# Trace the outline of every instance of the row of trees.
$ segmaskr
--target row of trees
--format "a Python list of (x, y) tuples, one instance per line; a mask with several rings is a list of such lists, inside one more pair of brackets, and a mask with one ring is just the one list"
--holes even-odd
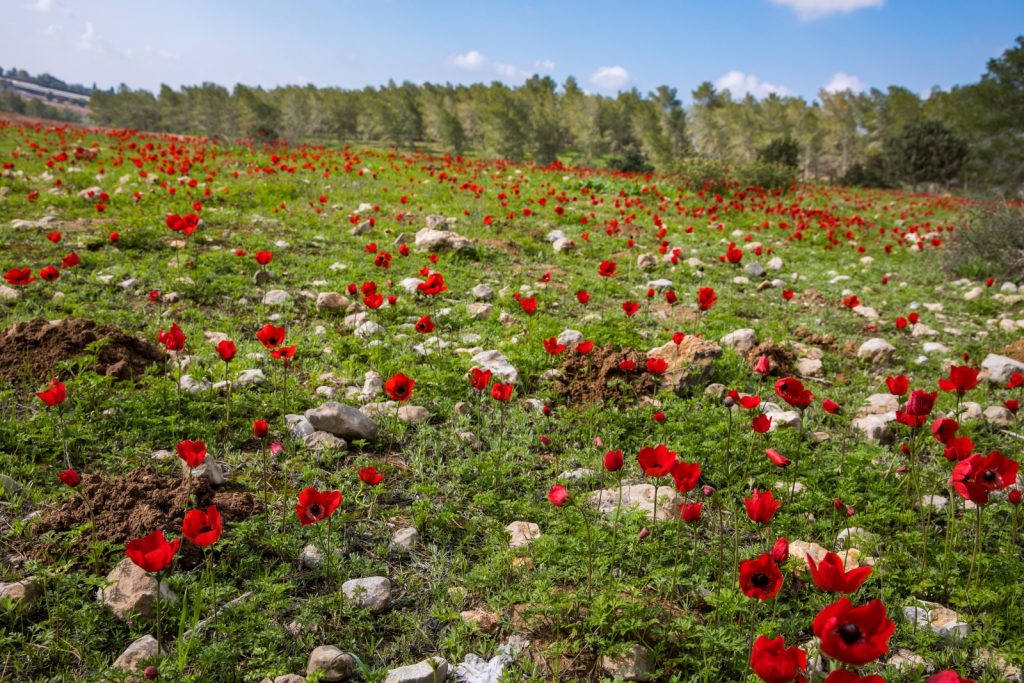
[(821, 92), (815, 102), (796, 97), (737, 98), (705, 81), (692, 92), (693, 104), (684, 109), (676, 89), (664, 85), (645, 95), (634, 89), (609, 97), (585, 93), (571, 76), (561, 86), (549, 77), (534, 76), (517, 88), (498, 83), (468, 85), (395, 83), (358, 90), (291, 86), (267, 90), (237, 84), (232, 90), (211, 83), (174, 89), (164, 85), (157, 94), (122, 86), (115, 91), (92, 91), (90, 106), (95, 124), (158, 131), (287, 140), (291, 142), (372, 142), (461, 154), (468, 151), (509, 159), (530, 159), (543, 164), (565, 157), (587, 164), (635, 170), (651, 167), (669, 170), (696, 157), (740, 165), (761, 160), (793, 167), (804, 179), (823, 179), (861, 184), (956, 182), (1017, 193), (1024, 179), (1024, 87), (1024, 37), (1019, 37), (1015, 46), (991, 62), (979, 83), (931, 92), (927, 99), (899, 86), (860, 92)]

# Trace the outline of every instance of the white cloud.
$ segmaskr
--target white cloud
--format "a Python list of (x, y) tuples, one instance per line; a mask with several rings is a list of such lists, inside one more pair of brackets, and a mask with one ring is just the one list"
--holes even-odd
[(61, 27), (58, 25), (51, 23), (41, 32), (43, 36), (50, 37), (56, 36)]
[(630, 82), (631, 77), (628, 71), (622, 66), (617, 65), (608, 67), (601, 67), (591, 75), (591, 82), (601, 88), (606, 89), (618, 89), (623, 87)]
[(722, 90), (728, 89), (733, 96), (742, 97), (749, 94), (760, 99), (772, 93), (782, 96), (790, 95), (793, 93), (783, 86), (763, 81), (753, 74), (746, 74), (737, 70), (732, 70), (716, 80), (714, 84), (717, 89)]
[(837, 72), (823, 88), (826, 92), (835, 93), (849, 90), (855, 93), (863, 92), (868, 87), (857, 76), (844, 73), (845, 72)]
[(549, 59), (543, 59), (541, 60), (537, 60), (534, 64), (534, 68), (539, 71), (546, 72), (550, 72), (554, 70), (556, 66), (554, 62)]
[(511, 80), (522, 79), (526, 79), (530, 74), (516, 66), (511, 64), (498, 63), (494, 64), (494, 69), (497, 74), (503, 78)]
[(94, 42), (95, 34), (93, 25), (91, 21), (87, 21), (85, 27), (84, 31), (79, 37), (77, 45), (80, 48), (86, 50), (91, 50), (94, 46)]
[(44, 13), (50, 12), (54, 5), (54, 0), (36, 0), (36, 2), (25, 6), (28, 10)]
[(872, 7), (883, 7), (885, 0), (770, 0), (775, 4), (792, 8), (800, 20), (809, 21), (818, 19), (834, 13), (848, 14), (860, 9)]
[(479, 70), (486, 64), (487, 60), (481, 53), (476, 50), (471, 50), (464, 54), (458, 54), (451, 58), (452, 63), (458, 68), (472, 70)]

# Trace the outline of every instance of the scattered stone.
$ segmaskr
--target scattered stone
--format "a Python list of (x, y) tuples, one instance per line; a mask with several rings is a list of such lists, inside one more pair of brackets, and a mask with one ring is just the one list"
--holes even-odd
[(41, 587), (34, 577), (28, 577), (22, 580), (6, 583), (0, 581), (0, 600), (7, 599), (13, 603), (28, 606), (41, 594)]
[(880, 317), (875, 308), (868, 306), (858, 305), (851, 310), (855, 313), (870, 320), (876, 320)]
[(946, 509), (949, 500), (945, 497), (940, 495), (927, 495), (922, 497), (921, 503), (923, 506), (931, 508), (936, 511), (942, 511)]
[(981, 287), (975, 287), (964, 293), (963, 298), (966, 300), (974, 300), (978, 299), (983, 295), (984, 291)]
[(791, 428), (799, 430), (802, 423), (799, 411), (795, 410), (784, 411), (779, 405), (772, 402), (762, 402), (761, 407), (764, 414), (772, 418), (772, 421), (768, 431), (773, 432), (784, 427)]
[(415, 238), (415, 248), (421, 252), (428, 252), (448, 250), (461, 251), (469, 251), (474, 249), (473, 242), (467, 238), (452, 231), (445, 225), (443, 229), (424, 228), (417, 232)]
[(862, 360), (866, 360), (875, 363), (884, 363), (889, 361), (894, 355), (896, 348), (884, 339), (878, 338), (873, 338), (864, 342), (859, 348), (857, 352), (857, 357)]
[(315, 305), (317, 310), (326, 310), (332, 312), (337, 312), (345, 310), (351, 303), (349, 299), (337, 292), (321, 292), (317, 297)]
[(872, 533), (858, 527), (849, 527), (844, 529), (837, 535), (836, 544), (837, 547), (845, 547), (855, 543), (862, 545), (870, 545), (874, 543), (876, 537)]
[(488, 301), (493, 296), (493, 290), (487, 285), (482, 283), (472, 287), (471, 293), (476, 299)]
[(11, 497), (21, 492), (22, 488), (15, 480), (8, 475), (4, 474), (0, 474), (0, 494), (6, 497)]
[(321, 566), (324, 560), (324, 553), (314, 545), (310, 544), (303, 547), (299, 554), (298, 561), (300, 566), (307, 569), (315, 569)]
[(307, 677), (319, 672), (321, 681), (340, 681), (350, 678), (355, 671), (356, 665), (355, 659), (351, 655), (344, 653), (335, 646), (319, 646), (312, 651), (307, 662)]
[(511, 365), (506, 357), (500, 352), (496, 350), (484, 350), (472, 356), (472, 361), (478, 368), (490, 370), (496, 378), (504, 382), (514, 384), (518, 382), (518, 372), (516, 368)]
[(922, 345), (922, 349), (925, 354), (946, 354), (950, 353), (950, 349), (943, 344), (936, 342), (926, 342)]
[(765, 268), (761, 265), (757, 263), (749, 263), (744, 266), (744, 271), (749, 275), (753, 277), (759, 278), (763, 278), (765, 276), (766, 272)]
[(370, 321), (366, 321), (361, 324), (355, 329), (354, 334), (361, 339), (366, 339), (380, 335), (384, 333), (384, 328), (376, 322)]
[(942, 636), (949, 641), (964, 639), (971, 633), (971, 627), (968, 623), (961, 621), (958, 612), (936, 603), (918, 600), (918, 605), (904, 606), (903, 611), (904, 615), (911, 623), (916, 621), (919, 625), (929, 627), (932, 631)]
[(1015, 419), (1013, 413), (1003, 406), (992, 405), (986, 408), (983, 413), (985, 421), (990, 424), (1002, 427), (1010, 427), (1014, 425)]
[[(156, 579), (134, 564), (127, 556), (105, 577), (110, 584), (97, 590), (97, 599), (121, 620), (126, 620), (133, 616), (149, 621), (155, 617), (155, 603), (157, 586)], [(169, 588), (165, 582), (160, 582), (160, 600), (173, 601), (178, 598)]]
[(363, 386), (360, 392), (360, 396), (366, 400), (373, 398), (383, 390), (384, 383), (380, 374), (375, 371), (371, 370), (364, 373), (364, 381)]
[(233, 387), (258, 386), (263, 384), (266, 378), (262, 370), (258, 368), (243, 369), (236, 378), (232, 382)]
[(461, 618), (468, 623), (476, 625), (479, 629), (485, 633), (492, 634), (497, 631), (500, 624), (498, 615), (478, 609), (459, 612)]
[(349, 441), (362, 439), (370, 441), (376, 440), (378, 433), (378, 426), (376, 422), (355, 408), (335, 402), (328, 402), (317, 408), (305, 411), (305, 417), (315, 430), (325, 431)]
[(645, 271), (653, 269), (658, 265), (658, 258), (652, 254), (644, 253), (637, 256), (637, 268), (642, 271)]
[(468, 416), (472, 414), (472, 410), (471, 406), (467, 403), (463, 401), (458, 401), (453, 407), (453, 413), (457, 415), (464, 416)]
[(372, 613), (378, 613), (384, 610), (391, 604), (391, 583), (388, 578), (377, 576), (353, 579), (343, 583), (342, 590), (345, 596), (361, 607), (369, 609)]
[(409, 424), (417, 424), (428, 421), (430, 417), (429, 411), (425, 408), (421, 406), (406, 405), (399, 407), (397, 411), (398, 419)]
[(459, 431), (456, 435), (459, 440), (463, 443), (474, 449), (479, 450), (483, 445), (481, 441), (473, 432), (465, 431)]
[(907, 649), (898, 649), (886, 662), (887, 666), (894, 668), (901, 672), (920, 672), (931, 673), (935, 669), (930, 665), (919, 655)]
[(433, 657), (417, 663), (390, 670), (385, 678), (383, 683), (441, 683), (447, 679), (449, 666), (448, 662), (444, 659), (439, 657)]
[(988, 354), (982, 362), (981, 367), (988, 372), (988, 378), (991, 383), (1004, 386), (1014, 372), (1024, 372), (1024, 363), (1020, 362), (1009, 357), (995, 354)]
[(774, 257), (768, 261), (767, 266), (768, 270), (782, 270), (784, 266), (783, 258), (778, 257)]
[(704, 386), (709, 383), (714, 372), (715, 361), (722, 356), (722, 348), (716, 343), (704, 341), (697, 336), (686, 336), (679, 345), (671, 341), (648, 352), (648, 358), (662, 358), (668, 362), (668, 368), (662, 376), (662, 385), (682, 395), (697, 387)]
[(390, 542), (390, 547), (394, 550), (405, 552), (411, 551), (419, 537), (419, 532), (413, 527), (405, 527), (397, 530), (393, 533)]
[(531, 522), (521, 521), (514, 521), (507, 525), (505, 529), (510, 536), (509, 547), (514, 548), (520, 547), (526, 545), (541, 536), (541, 532), (537, 524)]
[(21, 297), (21, 293), (14, 289), (5, 285), (0, 285), (0, 302), (17, 302)]
[(796, 369), (799, 374), (808, 377), (814, 377), (819, 375), (823, 368), (823, 364), (820, 359), (804, 358), (797, 359)]
[(758, 345), (758, 339), (756, 333), (753, 329), (743, 328), (730, 333), (721, 338), (721, 343), (723, 347), (735, 349), (741, 355), (745, 355)]
[(575, 246), (574, 241), (568, 238), (563, 237), (553, 242), (552, 247), (556, 253), (561, 253), (572, 250)]
[(473, 302), (466, 305), (467, 312), (471, 319), (476, 320), (485, 320), (489, 318), (493, 310), (493, 305), (489, 303), (477, 302)]
[(297, 439), (304, 439), (316, 431), (310, 422), (303, 415), (289, 414), (285, 417), (288, 428), (292, 436)]
[(287, 291), (283, 290), (268, 290), (263, 297), (263, 304), (269, 306), (282, 305), (288, 302), (291, 297)]
[(207, 452), (202, 463), (197, 467), (190, 470), (191, 476), (195, 479), (208, 481), (213, 486), (219, 486), (225, 483), (226, 479), (221, 465)]
[(143, 662), (148, 659), (158, 656), (160, 652), (157, 641), (153, 636), (147, 634), (134, 641), (114, 662), (112, 666), (125, 671), (139, 671)]
[[(621, 488), (623, 509), (637, 508), (653, 519), (655, 514), (655, 486), (645, 483), (641, 484), (626, 485)], [(681, 502), (672, 485), (657, 487), (657, 520), (672, 520), (677, 514), (677, 506)], [(589, 504), (603, 514), (615, 514), (618, 503), (619, 488), (615, 487), (592, 492), (589, 496)]]
[(345, 450), (348, 444), (345, 440), (325, 431), (315, 431), (303, 437), (303, 441), (308, 449), (313, 451), (336, 450)]
[(625, 655), (619, 657), (601, 656), (601, 666), (607, 674), (616, 680), (629, 681), (647, 681), (651, 675), (651, 667), (648, 650), (640, 644), (633, 644)]

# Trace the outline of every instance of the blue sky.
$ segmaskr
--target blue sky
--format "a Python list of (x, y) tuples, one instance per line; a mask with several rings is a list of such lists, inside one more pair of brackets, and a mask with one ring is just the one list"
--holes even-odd
[(143, 0), (0, 0), (0, 66), (51, 73), (66, 80), (105, 87), (121, 83), (151, 89), (212, 81), (229, 87), (238, 82), (254, 85), (310, 84), (351, 88), (402, 80), (462, 83), (501, 81), (514, 85), (535, 72), (562, 82), (572, 74), (587, 91), (609, 94), (634, 86), (645, 92), (664, 84), (676, 87), (686, 102), (697, 84), (707, 79), (738, 94), (776, 92), (814, 98), (822, 88), (855, 89), (901, 85), (920, 93), (977, 81), (988, 59), (1002, 54), (1024, 30), (1024, 3), (1020, 0), (673, 0), (630, 3), (601, 0), (289, 0), (178, 0), (160, 3)]

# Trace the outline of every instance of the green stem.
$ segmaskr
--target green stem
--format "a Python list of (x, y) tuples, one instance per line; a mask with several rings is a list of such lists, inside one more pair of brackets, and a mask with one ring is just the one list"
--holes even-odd
[(982, 516), (983, 506), (979, 505), (976, 508), (976, 533), (975, 542), (972, 554), (969, 575), (965, 587), (969, 590), (971, 586), (978, 554), (980, 550), (982, 534)]
[(162, 645), (161, 609), (161, 601), (160, 597), (161, 589), (161, 572), (157, 571), (156, 574), (155, 612), (156, 612), (156, 636), (158, 647), (158, 652), (160, 652)]
[(589, 519), (583, 506), (576, 506), (580, 513), (584, 523), (585, 527), (588, 548), (587, 565), (588, 579), (587, 577), (588, 591), (588, 599), (592, 600), (593, 596), (593, 545), (591, 527)]
[(622, 500), (622, 475), (620, 470), (618, 478), (618, 498), (615, 516), (613, 522), (612, 556), (611, 563), (611, 574), (614, 578), (615, 567), (617, 559), (617, 537)]

